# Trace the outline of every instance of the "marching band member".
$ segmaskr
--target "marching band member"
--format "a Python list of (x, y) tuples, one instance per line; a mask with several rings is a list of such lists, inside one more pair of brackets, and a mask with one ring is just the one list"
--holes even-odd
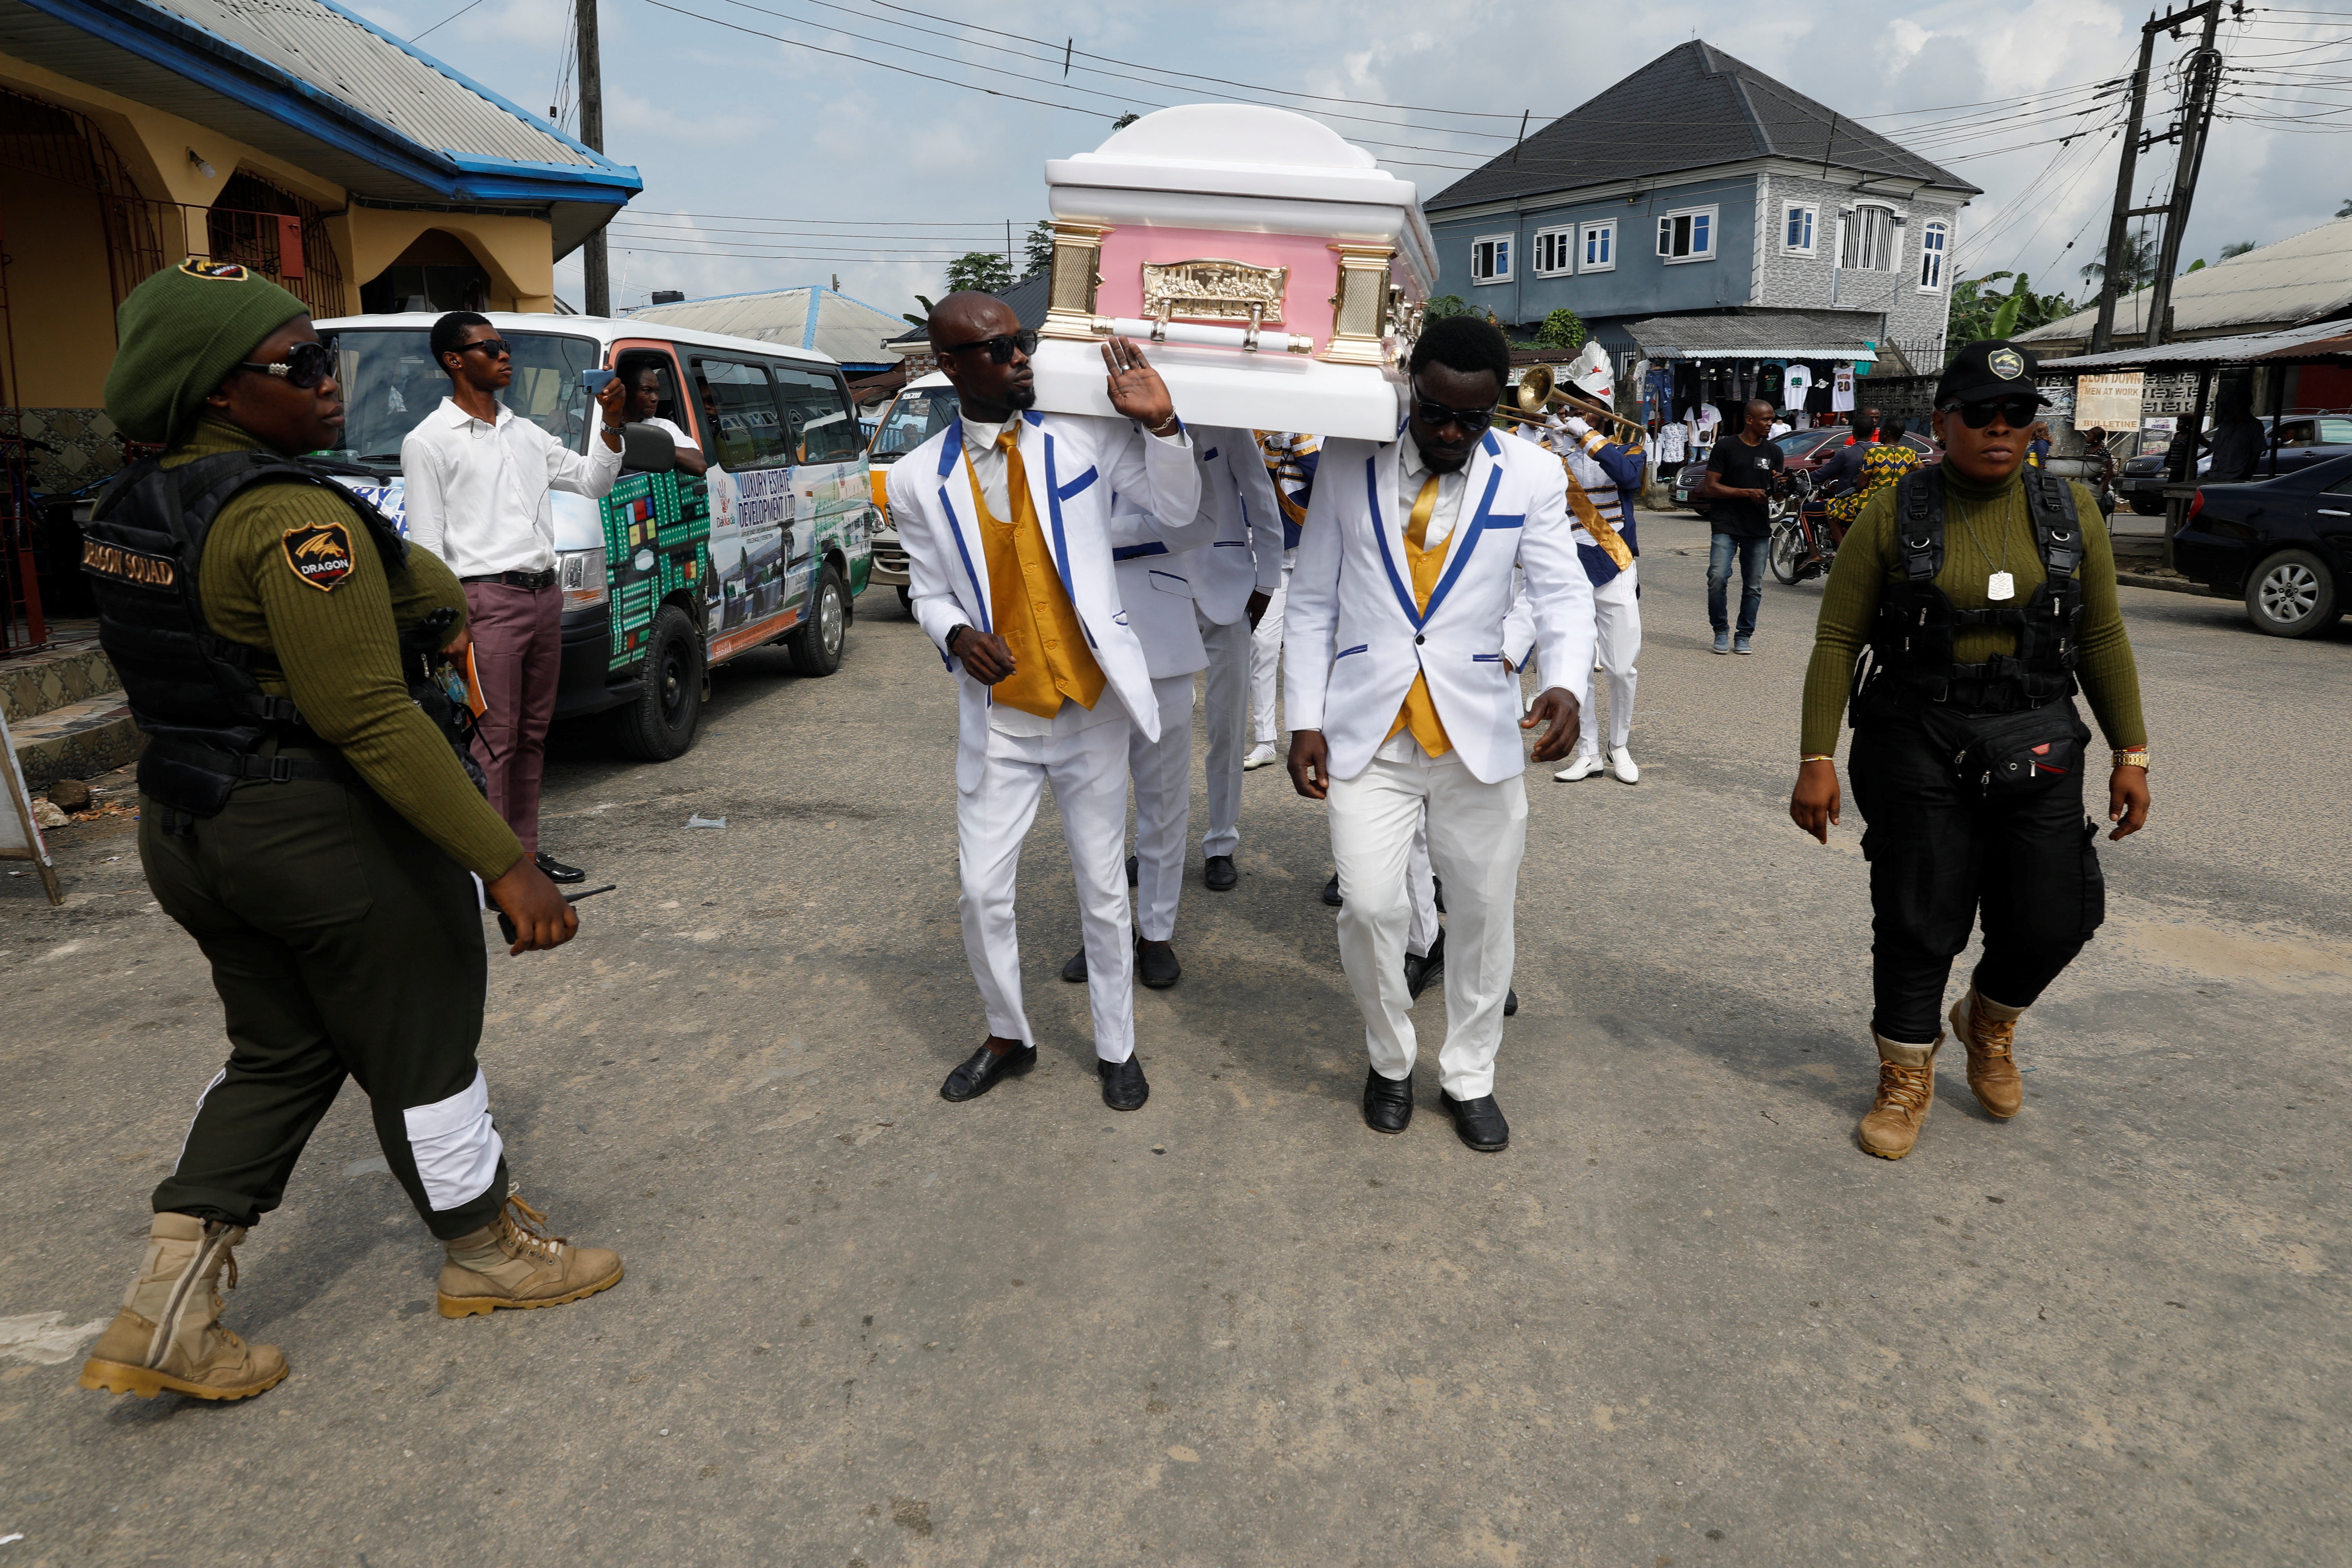
[(1509, 1131), (1491, 1089), (1514, 958), (1514, 907), (1528, 818), (1519, 731), (1545, 726), (1533, 755), (1546, 763), (1566, 754), (1577, 735), (1577, 697), (1554, 685), (1521, 717), (1518, 681), (1504, 669), (1504, 636), (1517, 566), (1548, 674), (1589, 667), (1593, 649), (1591, 588), (1575, 556), (1558, 464), (1488, 429), (1509, 370), (1509, 348), (1496, 329), (1472, 317), (1431, 322), (1410, 357), (1410, 408), (1394, 441), (1328, 443), (1290, 587), (1284, 636), (1295, 650), (1284, 691), (1294, 727), (1287, 770), (1301, 795), (1327, 801), (1344, 908), (1338, 923), (1342, 961), (1366, 1026), (1370, 1067), (1362, 1104), (1368, 1126), (1399, 1133), (1410, 1123), (1416, 1046), (1402, 966), (1412, 838), (1425, 811), (1431, 862), (1448, 888), (1447, 1037), (1439, 1058), (1442, 1099), (1465, 1144), (1486, 1152), (1507, 1147)]
[[(1631, 499), (1642, 483), (1644, 460), (1573, 415), (1561, 422), (1554, 443), (1567, 467), (1569, 507), (1582, 526), (1577, 550), (1593, 590), (1599, 661), (1609, 678), (1609, 765), (1619, 781), (1637, 784), (1640, 773), (1628, 748), (1638, 672), (1635, 665), (1641, 644), (1637, 569), (1638, 543)], [(1571, 783), (1601, 772), (1600, 736), (1590, 718), (1596, 673), (1590, 666), (1578, 672), (1580, 711), (1586, 716), (1575, 758), (1554, 778)]]
[(890, 468), (887, 500), (909, 558), (912, 611), (959, 681), (958, 826), (962, 934), (987, 1016), (989, 1037), (941, 1085), (942, 1098), (964, 1102), (1035, 1065), (1036, 1047), (1023, 1005), (1013, 902), (1016, 863), (1043, 788), (1051, 787), (1062, 816), (1082, 910), (1098, 1075), (1105, 1102), (1117, 1110), (1140, 1108), (1150, 1089), (1133, 1053), (1132, 961), (1122, 869), (1129, 727), (1156, 740), (1160, 717), (1143, 650), (1119, 602), (1108, 530), (1114, 493), (1135, 498), (1156, 517), (1193, 518), (1199, 508), (1200, 473), (1165, 385), (1132, 343), (1117, 338), (1103, 345), (1110, 401), (1124, 420), (1038, 413), (1029, 355), (1037, 339), (993, 296), (967, 289), (942, 299), (928, 321), (931, 348), (960, 396), (961, 416)]
[[(1255, 432), (1281, 509), (1283, 544), (1281, 574), (1264, 616), (1255, 623), (1251, 649), (1251, 700), (1254, 711), (1254, 746), (1244, 762), (1244, 769), (1255, 769), (1276, 762), (1277, 678), (1283, 644), (1286, 586), (1293, 568), (1319, 460), (1319, 438), (1302, 432)], [(1337, 904), (1336, 891), (1329, 891), (1325, 901)]]

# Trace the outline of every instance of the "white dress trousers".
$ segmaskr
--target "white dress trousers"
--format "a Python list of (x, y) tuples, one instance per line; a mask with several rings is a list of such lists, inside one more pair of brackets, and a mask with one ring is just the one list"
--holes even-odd
[(1051, 787), (1062, 819), (1080, 906), (1096, 1051), (1104, 1061), (1125, 1061), (1134, 1051), (1132, 953), (1124, 862), (1129, 739), (1132, 727), (1115, 692), (1107, 687), (1097, 707), (1114, 710), (1110, 717), (1062, 734), (1018, 735), (990, 728), (974, 788), (958, 790), (958, 837), (961, 892), (959, 908), (968, 958), (980, 989), (990, 1035), (1035, 1044), (1024, 1005), (1014, 897), (1020, 851), (1045, 788)]
[[(1642, 634), (1638, 594), (1638, 564), (1637, 561), (1603, 584), (1593, 586), (1597, 660), (1608, 677), (1610, 748), (1614, 749), (1628, 744), (1635, 699)], [(1594, 670), (1589, 666), (1578, 673), (1581, 723), (1578, 743), (1579, 752), (1588, 758), (1599, 755), (1599, 735), (1592, 705), (1596, 684)]]
[(1428, 872), (1412, 881), (1415, 827), (1425, 815), (1430, 867), (1446, 884), (1449, 922), (1444, 982), (1447, 1035), (1438, 1060), (1440, 1087), (1456, 1100), (1474, 1100), (1491, 1093), (1505, 1003), (1515, 966), (1515, 900), (1528, 825), (1524, 779), (1517, 773), (1492, 784), (1477, 781), (1455, 752), (1430, 760), (1415, 744), (1404, 763), (1377, 756), (1355, 777), (1332, 781), (1327, 804), (1343, 901), (1337, 930), (1344, 969), (1366, 1025), (1366, 1044), (1372, 1068), (1387, 1079), (1402, 1079), (1413, 1069), (1418, 1049), (1402, 968), (1413, 902), (1429, 895)]
[(1414, 958), (1426, 957), (1441, 930), (1428, 847), (1425, 819), (1414, 837), (1408, 864), (1408, 888), (1412, 905), (1404, 951)]
[(1181, 891), (1190, 821), (1193, 683), (1192, 673), (1153, 679), (1152, 689), (1159, 706), (1160, 735), (1156, 741), (1144, 737), (1139, 726), (1130, 732), (1128, 761), (1136, 805), (1136, 845), (1139, 865), (1135, 925), (1143, 940), (1164, 942), (1171, 939)]
[(1251, 639), (1250, 668), (1250, 697), (1253, 714), (1253, 741), (1255, 745), (1274, 745), (1276, 740), (1278, 680), (1284, 643), (1284, 614), (1297, 555), (1296, 548), (1285, 552), (1279, 583), (1271, 592), (1269, 605)]
[[(1199, 627), (1208, 661), (1204, 672), (1204, 720), (1207, 735), (1205, 766), (1208, 826), (1201, 846), (1203, 858), (1233, 855), (1239, 842), (1238, 819), (1252, 682), (1255, 636), (1246, 617), (1219, 626), (1201, 615)], [(1264, 619), (1276, 622), (1278, 640), (1279, 601), (1270, 605)]]

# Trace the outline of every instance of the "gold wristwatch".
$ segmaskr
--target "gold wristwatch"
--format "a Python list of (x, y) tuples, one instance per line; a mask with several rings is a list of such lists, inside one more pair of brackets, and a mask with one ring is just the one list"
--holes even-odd
[(2149, 749), (2143, 746), (2131, 749), (2117, 749), (2113, 753), (2113, 765), (2116, 767), (2128, 766), (2137, 766), (2145, 770), (2149, 766)]

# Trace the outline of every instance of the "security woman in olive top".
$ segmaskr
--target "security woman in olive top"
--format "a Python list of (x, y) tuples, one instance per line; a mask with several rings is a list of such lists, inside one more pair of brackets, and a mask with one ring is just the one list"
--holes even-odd
[(2072, 700), (2081, 690), (2113, 751), (2107, 816), (2116, 840), (2139, 830), (2149, 810), (2147, 738), (2133, 655), (2119, 608), (2111, 545), (2091, 491), (2025, 463), (2040, 398), (2030, 352), (1996, 339), (1966, 345), (1937, 382), (1933, 422), (1944, 461), (1906, 474), (1867, 503), (1842, 546), (1825, 591), (1803, 694), (1801, 767), (1790, 815), (1823, 844), (1842, 808), (1833, 757), (1841, 710), (1851, 696), (1853, 784), (1863, 816), (1874, 912), (1874, 1033), (1881, 1068), (1877, 1092), (1857, 1131), (1864, 1152), (1897, 1160), (1912, 1150), (1932, 1104), (1948, 971), (1981, 917), (1984, 954), (1948, 1017), (1966, 1054), (1966, 1079), (1980, 1108), (1997, 1121), (2018, 1114), (2024, 1094), (2011, 1049), (2018, 1019), (2072, 961), (2105, 918), (2105, 885), (2084, 800), (2091, 737)]
[[(341, 445), (342, 395), (301, 300), (240, 267), (196, 259), (149, 278), (122, 304), (106, 406), (126, 437), (165, 446), (110, 485), (86, 531), (84, 564), (99, 604), (101, 638), (147, 742), (139, 765), (141, 857), (154, 896), (210, 961), (232, 1049), (202, 1093), (176, 1166), (153, 1194), (152, 1239), (121, 1310), (82, 1368), (81, 1386), (118, 1393), (239, 1399), (272, 1387), (289, 1369), (277, 1348), (247, 1343), (220, 1324), (222, 1279), (236, 1284), (233, 1249), (280, 1198), (306, 1141), (350, 1076), (367, 1092), (385, 1161), (446, 1253), (437, 1300), (445, 1316), (561, 1304), (607, 1289), (622, 1277), (617, 1255), (547, 1237), (510, 1184), (476, 1050), (483, 1020), (487, 962), (475, 877), (517, 928), (511, 954), (562, 945), (577, 919), (485, 799), (434, 714), (450, 712), (430, 668), (462, 632), (466, 597), (446, 565), (405, 545), (385, 518), (296, 455)], [(615, 383), (604, 418), (618, 423)]]

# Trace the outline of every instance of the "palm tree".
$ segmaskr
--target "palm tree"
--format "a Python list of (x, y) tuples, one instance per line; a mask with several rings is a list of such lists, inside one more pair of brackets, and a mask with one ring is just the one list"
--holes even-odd
[[(2127, 239), (2123, 263), (2116, 280), (2118, 293), (2127, 294), (2152, 281), (2158, 263), (2158, 247), (2153, 239), (2144, 234)], [(2080, 270), (2085, 280), (2103, 279), (2106, 272), (2105, 259), (2095, 259), (2084, 264)]]
[(2339, 207), (2335, 216), (2338, 218), (2352, 216), (2352, 199), (2347, 199)]

